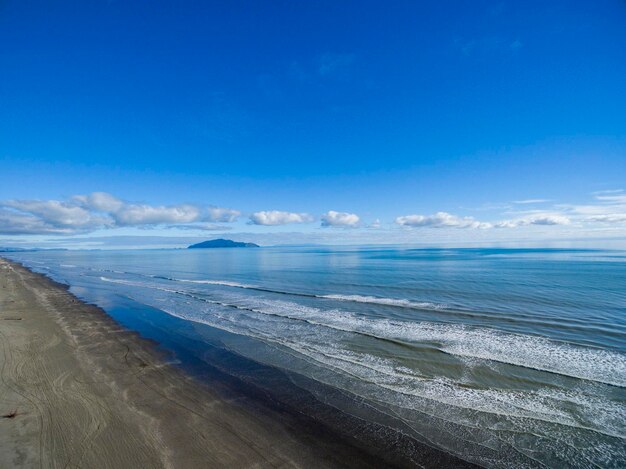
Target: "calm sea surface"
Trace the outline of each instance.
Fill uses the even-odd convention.
[[[600,250],[339,248],[306,248],[33,252],[6,255],[71,286],[74,293],[111,311],[120,305],[140,305],[189,323],[189,328],[164,328],[169,343],[183,346],[193,340],[196,357],[202,359],[203,330],[218,333],[220,346],[240,356],[283,371],[296,385],[316,395],[321,401],[361,418],[394,428],[426,444],[486,467],[626,467],[626,252]]]

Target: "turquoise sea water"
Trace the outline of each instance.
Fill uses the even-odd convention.
[[[204,360],[202,341],[206,340],[246,359],[280,370],[297,386],[313,394],[320,402],[402,433],[435,448],[485,467],[626,467],[626,251],[527,249],[436,249],[318,247],[241,249],[130,251],[81,251],[14,253],[5,255],[68,285],[77,295],[112,312],[124,304],[129,327],[141,328],[141,320],[132,321],[133,304],[147,322],[154,311],[151,327],[160,327],[168,347],[186,349],[198,360]],[[173,327],[158,318],[165,313],[187,327]]]

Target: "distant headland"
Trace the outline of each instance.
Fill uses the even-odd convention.
[[[238,242],[230,240],[224,239],[214,239],[195,244],[188,246],[188,249],[216,248],[236,248],[240,247],[247,248],[255,248],[260,247],[256,244],[252,243]]]

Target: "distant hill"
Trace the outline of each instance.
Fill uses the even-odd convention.
[[[233,248],[238,247],[251,248],[260,247],[256,244],[252,243],[236,242],[231,240],[223,239],[214,239],[195,244],[188,246],[188,249],[216,248]]]

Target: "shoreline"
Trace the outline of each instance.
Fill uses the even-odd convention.
[[[384,441],[375,441],[372,429],[359,428],[360,438],[348,437],[307,415],[296,407],[277,402],[262,389],[231,393],[232,385],[214,389],[168,362],[171,357],[157,342],[121,325],[105,311],[97,306],[85,303],[70,292],[68,287],[12,261],[0,258],[0,338],[2,342],[2,361],[0,414],[15,416],[0,419],[0,466],[142,467],[349,467],[413,466],[416,462],[410,455],[416,456],[427,467],[466,467],[470,464],[398,434],[395,438],[410,450],[409,455],[398,453]],[[297,396],[295,406],[320,406],[320,415],[330,421],[345,421],[344,426],[365,426],[353,417],[342,415],[307,396]]]

